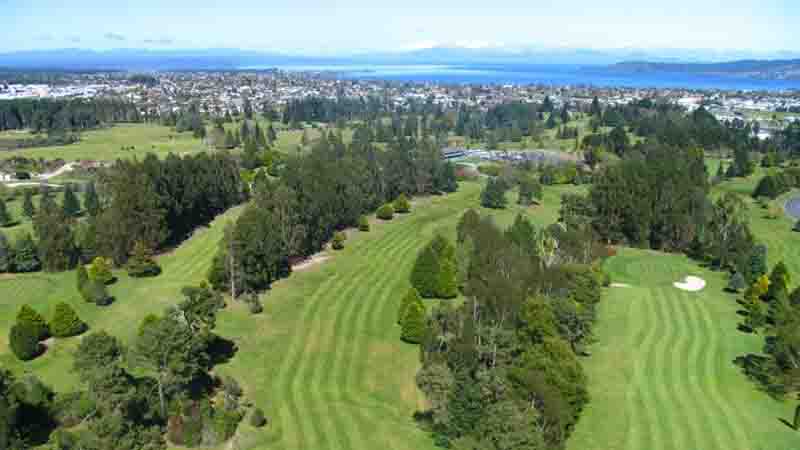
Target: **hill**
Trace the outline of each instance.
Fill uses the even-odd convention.
[[[606,70],[623,73],[651,73],[655,72],[670,73],[680,73],[702,75],[733,76],[749,78],[773,80],[795,80],[800,79],[800,59],[791,59],[789,60],[741,60],[728,62],[708,63],[679,63],[636,61],[622,62],[606,67]]]

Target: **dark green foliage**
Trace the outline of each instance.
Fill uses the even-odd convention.
[[[390,204],[385,204],[378,209],[376,213],[377,218],[384,220],[392,220],[395,212],[394,207]]]
[[[4,227],[9,226],[13,223],[13,219],[10,213],[7,209],[5,199],[0,198],[0,227]]]
[[[16,242],[14,250],[14,261],[13,266],[15,271],[23,273],[38,271],[41,267],[35,242],[29,233],[24,233]]]
[[[429,298],[436,297],[438,280],[438,267],[437,256],[433,248],[430,244],[422,249],[417,258],[411,274],[411,284],[422,297]]]
[[[779,298],[779,296],[788,296],[788,287],[790,280],[788,270],[784,263],[780,260],[775,266],[769,276],[770,284],[766,295],[766,299],[771,300],[775,300]]]
[[[62,207],[64,216],[69,218],[78,216],[80,214],[81,208],[80,202],[73,189],[72,185],[68,184],[65,185],[63,201]]]
[[[105,282],[89,279],[80,291],[82,297],[85,301],[96,304],[99,306],[107,306],[113,299],[109,294]]]
[[[127,271],[130,276],[136,278],[151,277],[159,275],[161,272],[161,268],[152,257],[152,253],[143,242],[139,241],[135,245],[131,256],[127,263]]]
[[[398,197],[393,203],[393,207],[395,212],[402,214],[409,213],[411,208],[410,203],[406,195],[401,193]]]
[[[24,304],[20,308],[16,316],[16,323],[28,327],[34,331],[37,340],[43,340],[50,336],[50,331],[44,317],[28,305]]]
[[[411,274],[411,283],[423,298],[452,298],[457,295],[458,287],[457,277],[458,265],[455,256],[455,246],[441,235],[437,235],[419,254]]]
[[[9,333],[9,345],[12,351],[17,358],[23,361],[31,360],[41,354],[41,348],[38,337],[38,331],[28,324],[23,324],[17,323],[12,326]]]
[[[53,318],[49,325],[51,333],[56,337],[62,338],[74,336],[78,335],[86,331],[87,327],[85,323],[81,321],[74,309],[68,303],[60,302],[55,307]]]
[[[0,231],[0,273],[8,272],[12,271],[14,259],[13,250],[10,245],[5,235]]]
[[[346,236],[343,232],[336,232],[333,237],[332,242],[332,248],[335,250],[340,250],[344,249],[345,244]]]
[[[506,183],[498,177],[490,177],[481,193],[481,206],[493,209],[502,209],[506,207],[507,200],[505,196],[507,188]]]
[[[542,195],[542,188],[538,181],[532,178],[528,178],[526,177],[519,182],[519,189],[518,204],[522,206],[530,206],[535,202],[537,203],[541,201]]]
[[[792,423],[795,430],[800,430],[800,405],[798,405],[795,409],[795,411],[794,418]]]
[[[53,430],[57,424],[54,417],[53,392],[33,375],[25,375],[20,378],[16,377],[10,372],[0,368],[0,448],[11,450],[20,450],[38,447],[45,443],[46,438]]]
[[[87,184],[85,189],[84,198],[84,205],[86,210],[91,217],[96,217],[100,212],[100,204],[96,189],[93,181]]]
[[[46,131],[50,134],[56,134],[60,131],[91,129],[105,123],[110,123],[118,121],[131,122],[137,122],[142,119],[136,106],[133,102],[123,101],[117,98],[68,99],[56,98],[43,98],[41,99],[16,99],[0,102],[0,130],[29,128],[36,133]]]
[[[49,194],[43,194],[40,208],[34,219],[33,223],[38,245],[38,255],[44,270],[50,272],[64,271],[72,268],[77,261],[78,252],[75,242],[73,230],[64,209],[57,206]]]
[[[267,420],[262,409],[260,408],[255,408],[250,416],[250,425],[254,427],[259,428],[265,426],[267,422]]]
[[[406,342],[414,344],[418,344],[421,343],[425,335],[425,327],[426,315],[424,305],[416,303],[410,303],[404,312],[404,316],[401,325],[402,329],[401,334],[401,339]]]
[[[263,306],[257,294],[251,294],[246,300],[248,307],[248,309],[251,314],[259,314],[263,312]]]
[[[359,231],[365,232],[369,232],[370,230],[370,226],[369,219],[365,216],[360,216],[358,222],[358,227]]]
[[[800,220],[798,220],[793,227],[793,231],[798,232],[800,232]]]
[[[89,281],[89,276],[85,266],[83,264],[79,264],[76,269],[76,283],[78,291],[81,292],[86,285]]]
[[[22,204],[23,215],[29,219],[33,219],[36,213],[36,209],[33,202],[33,191],[30,189],[25,189],[23,195],[23,206]]]
[[[480,222],[480,215],[473,209],[469,209],[463,214],[458,223],[457,228],[457,242],[459,243],[464,242],[467,236],[473,232],[478,226]]]

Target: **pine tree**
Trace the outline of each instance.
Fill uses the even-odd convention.
[[[409,213],[411,208],[410,202],[404,193],[401,193],[398,197],[393,203],[394,210],[398,213],[404,214],[405,213]]]
[[[423,306],[422,298],[419,295],[418,291],[412,287],[403,298],[398,309],[397,320],[398,325],[402,325],[405,313],[410,306],[415,304]]]
[[[65,187],[62,208],[63,206],[63,212],[66,217],[76,217],[80,213],[81,207],[79,200],[75,194],[71,185],[67,184]]]
[[[23,361],[31,360],[40,354],[40,345],[36,335],[36,331],[29,326],[24,324],[16,324],[11,327],[9,334],[9,344],[14,355],[19,359]]]
[[[737,293],[746,288],[747,287],[746,282],[742,274],[736,271],[730,278],[729,282],[725,288],[730,292]]]
[[[137,241],[134,247],[130,258],[127,264],[127,271],[130,276],[136,278],[157,276],[161,273],[161,269],[152,257],[152,253],[143,241]]]
[[[9,272],[11,271],[13,264],[13,252],[11,247],[5,235],[0,231],[0,273]]]
[[[33,219],[36,213],[36,209],[33,202],[33,192],[29,189],[24,189],[24,195],[22,208],[24,216],[29,219]]]
[[[774,300],[778,298],[778,296],[785,294],[788,296],[788,286],[790,282],[790,278],[788,270],[784,263],[780,260],[774,267],[769,277],[769,287],[766,296],[767,299]]]
[[[28,305],[25,304],[20,307],[16,317],[16,323],[30,327],[35,333],[37,340],[43,340],[49,337],[49,333],[48,326],[44,318],[36,311]]]
[[[85,208],[88,213],[91,217],[95,217],[99,214],[100,210],[100,205],[98,196],[96,191],[94,181],[87,184],[85,193],[84,198],[84,202]]]
[[[494,209],[502,209],[506,207],[506,203],[507,201],[505,196],[506,190],[505,183],[497,177],[493,177],[488,180],[481,193],[481,206]]]
[[[14,251],[14,271],[22,273],[33,272],[37,271],[42,267],[38,257],[38,253],[36,245],[31,236],[30,233],[25,233],[17,240]]]
[[[229,130],[225,133],[224,146],[224,147],[228,149],[232,149],[236,147],[235,139],[234,138],[233,133]]]
[[[419,293],[424,298],[433,298],[437,296],[438,274],[438,264],[435,252],[431,245],[427,245],[418,256],[412,271],[411,278],[411,284]]]
[[[10,213],[7,209],[6,203],[4,199],[0,197],[0,227],[10,226],[13,222],[12,217]]]
[[[417,344],[421,343],[424,337],[426,324],[425,325],[426,315],[424,306],[413,302],[407,309],[404,314],[402,325],[401,339],[408,343]]]
[[[436,256],[436,297],[448,299],[456,297],[458,293],[457,270],[458,270],[455,253],[455,248],[451,242],[441,235],[437,235],[434,239],[431,244]]]
[[[84,288],[89,281],[89,277],[85,265],[79,264],[76,270],[76,283],[78,291],[82,292]]]
[[[79,318],[77,314],[71,306],[64,302],[60,302],[55,307],[54,315],[50,325],[50,329],[54,337],[64,338],[78,335],[84,332],[87,328],[86,324]]]

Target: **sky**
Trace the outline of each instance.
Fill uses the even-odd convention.
[[[117,48],[179,49],[198,48],[237,48],[314,55],[341,54],[374,51],[396,51],[437,46],[619,49],[624,48],[742,50],[755,52],[800,51],[800,0],[563,0],[559,1],[507,0],[496,2],[465,0],[408,0],[387,2],[378,0],[238,0],[229,2],[200,0],[138,0],[134,2],[99,0],[0,0],[0,51],[65,48],[110,49]]]

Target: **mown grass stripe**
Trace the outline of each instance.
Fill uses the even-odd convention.
[[[652,405],[659,403],[653,392],[649,390],[646,381],[648,369],[653,365],[650,358],[654,357],[658,348],[655,341],[658,336],[663,337],[665,333],[659,333],[660,325],[655,312],[656,306],[653,302],[652,296],[645,296],[639,304],[639,309],[643,310],[639,316],[645,323],[649,333],[641,343],[635,342],[629,343],[630,347],[638,349],[636,360],[634,364],[634,385],[637,389],[636,396],[637,400],[636,404],[638,408],[634,414],[639,420],[640,428],[646,430],[638,434],[636,441],[632,441],[627,447],[631,450],[646,448],[658,449],[657,443],[660,436],[657,417]]]

